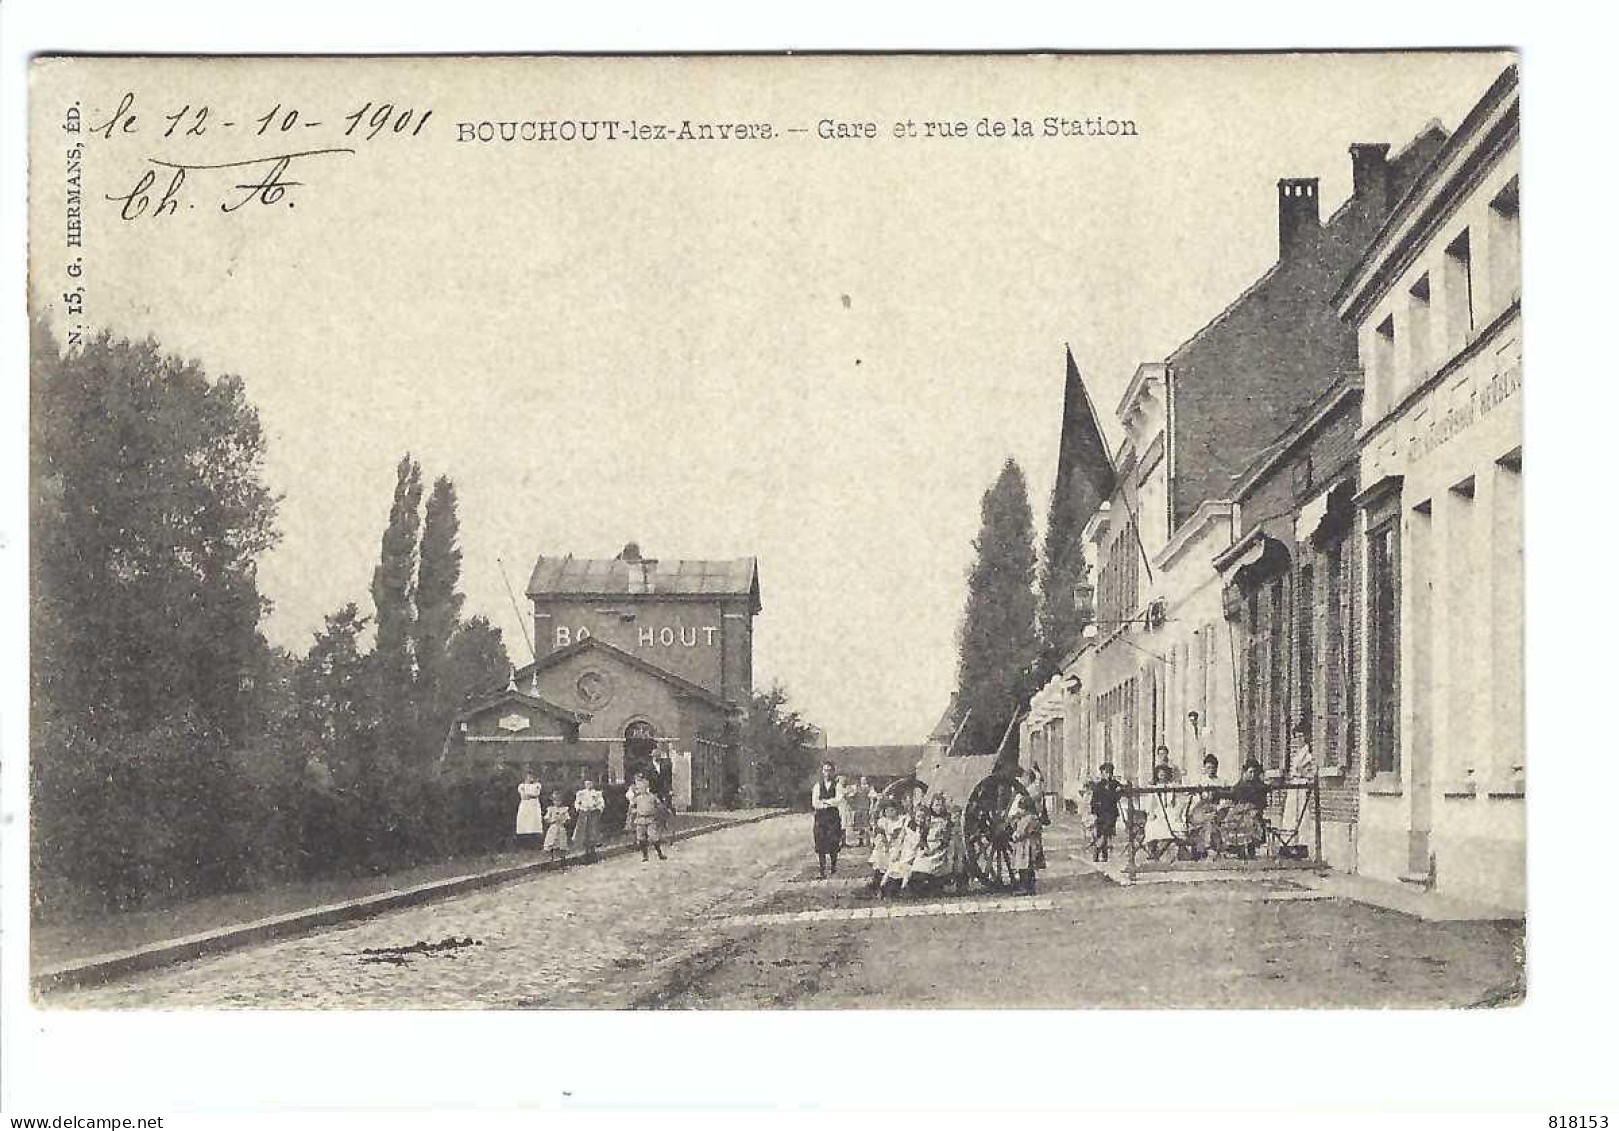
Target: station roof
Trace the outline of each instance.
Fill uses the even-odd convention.
[[[760,606],[757,560],[751,557],[723,560],[662,560],[634,558],[588,559],[569,555],[538,557],[525,592],[532,597],[580,596],[621,598],[625,596],[749,597],[752,611],[758,613]]]

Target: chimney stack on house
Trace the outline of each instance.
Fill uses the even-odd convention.
[[[1278,209],[1279,257],[1285,260],[1312,244],[1320,229],[1318,178],[1285,178],[1278,181]]]
[[[1369,202],[1379,216],[1389,208],[1390,167],[1388,161],[1389,143],[1357,143],[1350,146],[1352,170],[1353,195],[1356,200]]]

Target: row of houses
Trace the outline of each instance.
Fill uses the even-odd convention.
[[[1140,364],[1114,411],[1123,434],[1101,492],[1092,468],[1060,465],[1058,489],[1100,494],[1080,536],[1091,566],[1094,624],[1054,678],[1034,696],[1020,736],[1072,807],[1104,761],[1142,783],[1159,748],[1187,775],[1211,752],[1227,774],[1251,758],[1276,777],[1295,771],[1306,750],[1320,776],[1323,857],[1334,868],[1522,909],[1525,888],[1518,75],[1508,67],[1451,134],[1434,122],[1394,153],[1386,143],[1351,145],[1352,196],[1323,220],[1314,178],[1277,182],[1279,253],[1272,268],[1169,356]],[[1097,429],[1093,410],[1070,358],[1063,450]]]

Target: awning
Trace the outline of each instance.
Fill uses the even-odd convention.
[[[1256,529],[1246,538],[1224,554],[1215,559],[1214,564],[1225,579],[1227,586],[1247,586],[1287,569],[1291,561],[1291,553],[1284,541]]]
[[[1236,573],[1248,567],[1258,564],[1265,557],[1267,539],[1262,537],[1254,540],[1244,553],[1228,566],[1229,572]]]
[[[1303,543],[1312,538],[1315,533],[1327,516],[1329,499],[1329,492],[1324,492],[1303,504],[1296,517],[1294,534],[1296,543]]]

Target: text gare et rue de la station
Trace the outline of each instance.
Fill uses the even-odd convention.
[[[829,141],[872,141],[880,139],[1024,139],[1047,138],[1133,138],[1141,135],[1136,121],[1125,117],[1048,115],[1037,117],[990,117],[938,119],[910,118],[890,120],[823,118],[810,125],[781,127],[771,122],[716,121],[688,119],[655,122],[642,119],[546,119],[457,121],[454,137],[460,143],[588,143],[630,141],[762,141],[801,137]]]

